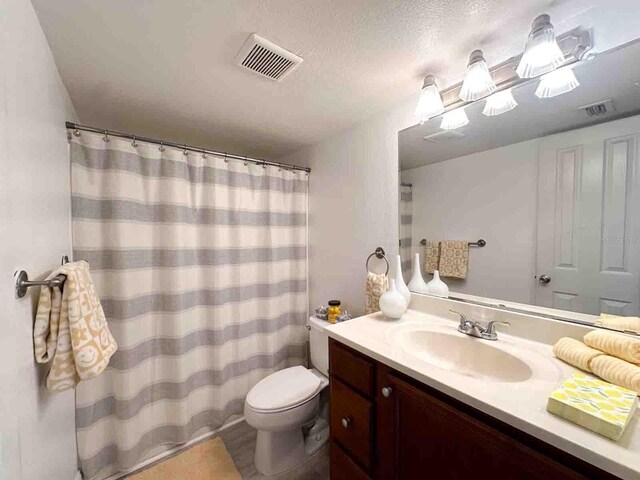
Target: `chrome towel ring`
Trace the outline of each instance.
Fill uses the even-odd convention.
[[[385,250],[381,247],[377,247],[375,251],[367,257],[365,268],[368,273],[375,273],[370,271],[368,266],[371,259],[371,258],[375,256],[377,258],[385,261],[386,265],[386,270],[385,275],[387,275],[389,271],[389,266],[390,268],[389,262],[386,257]]]

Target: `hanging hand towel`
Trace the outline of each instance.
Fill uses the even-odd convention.
[[[431,242],[427,241],[425,248],[425,272],[429,274],[433,274],[435,270],[438,270],[438,266],[440,258],[440,242]]]
[[[108,328],[104,314],[89,272],[89,265],[85,260],[66,264],[50,274],[49,279],[61,274],[67,277],[62,290],[58,287],[51,289],[44,286],[41,290],[34,328],[34,344],[37,363],[46,363],[53,359],[52,365],[46,380],[46,387],[52,391],[59,392],[75,387],[79,381],[94,377],[102,372],[106,367],[110,358],[117,349],[117,345]]]
[[[388,278],[386,274],[379,274],[368,272],[367,275],[365,289],[366,287],[365,300],[365,314],[371,314],[380,311],[379,302],[380,297],[388,290],[389,286]]]
[[[465,241],[447,240],[441,242],[440,247],[439,272],[441,277],[465,279],[468,271],[469,255],[469,242]]]

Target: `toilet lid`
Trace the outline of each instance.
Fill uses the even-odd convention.
[[[317,392],[321,390],[321,379],[309,370],[301,366],[295,366],[279,371],[268,376],[255,385],[249,392],[246,400],[248,405],[255,410],[267,411],[280,410],[295,406],[305,401],[314,396]]]

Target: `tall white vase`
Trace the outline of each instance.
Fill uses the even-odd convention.
[[[428,293],[435,296],[443,297],[447,298],[449,295],[449,289],[447,285],[440,279],[439,271],[435,269],[434,273],[434,277],[427,285],[428,289]]]
[[[425,294],[429,293],[427,284],[424,280],[421,270],[422,270],[420,262],[419,253],[415,253],[414,255],[412,273],[412,277],[408,285],[408,289],[412,292],[418,293]]]
[[[379,304],[381,311],[387,318],[394,319],[399,319],[405,312],[408,305],[403,296],[397,289],[395,278],[390,279],[390,288],[379,298]]]
[[[396,287],[398,291],[404,298],[408,307],[411,301],[411,293],[405,282],[403,278],[402,271],[402,267],[401,256],[397,254],[395,277]]]

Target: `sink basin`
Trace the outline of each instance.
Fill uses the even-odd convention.
[[[420,326],[411,326],[407,325],[392,334],[393,339],[404,351],[433,366],[462,375],[493,382],[521,382],[530,379],[534,373],[527,363],[508,351],[505,344],[500,345],[500,340],[495,342],[474,338],[458,332],[452,328],[448,331]]]

